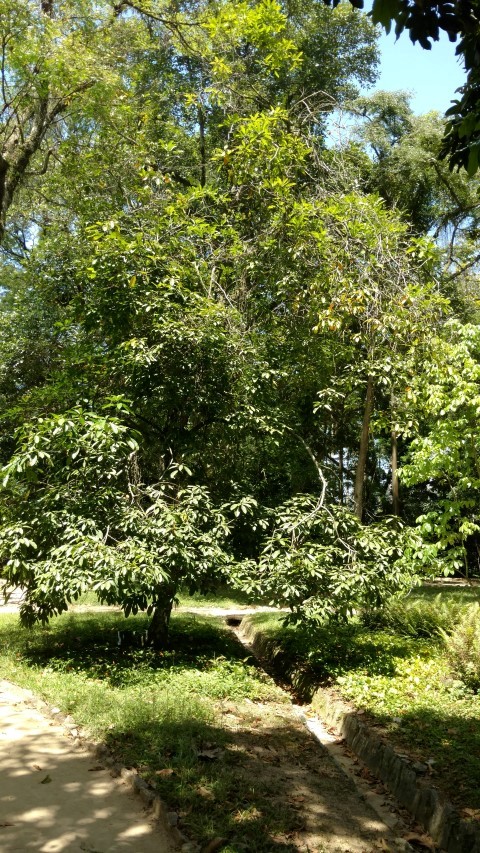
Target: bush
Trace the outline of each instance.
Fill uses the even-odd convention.
[[[395,594],[405,593],[419,581],[412,569],[412,554],[418,546],[415,532],[389,517],[375,524],[363,525],[351,511],[342,506],[324,505],[312,495],[297,495],[271,512],[270,522],[258,560],[245,560],[235,568],[234,581],[239,589],[291,610],[286,622],[315,627],[330,622],[347,622],[365,608],[376,608]]]
[[[449,634],[444,631],[440,632],[444,640],[447,658],[453,673],[457,679],[463,681],[466,686],[475,692],[480,692],[480,605],[476,604],[468,608],[453,631]]]
[[[441,595],[437,595],[433,601],[393,601],[387,604],[382,608],[366,611],[362,617],[363,625],[372,630],[390,630],[399,635],[415,638],[434,638],[445,632],[452,630],[453,626],[457,623],[463,608],[450,602],[442,601]]]

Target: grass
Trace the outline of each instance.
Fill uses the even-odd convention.
[[[232,590],[224,586],[209,594],[194,593],[190,595],[187,589],[181,589],[178,596],[179,606],[188,607],[212,607],[228,609],[238,607],[251,607],[264,602],[252,600],[248,595],[237,590]]]
[[[444,586],[437,583],[428,583],[414,589],[407,598],[407,601],[417,602],[415,601],[431,602],[437,599],[443,603],[454,606],[462,606],[477,602],[480,602],[480,584],[477,582],[473,585],[460,586],[451,584],[447,581]]]
[[[121,650],[117,644],[118,631],[143,631],[147,621],[141,616],[125,619],[119,613],[70,613],[53,620],[48,627],[22,630],[15,615],[5,614],[0,617],[0,661],[3,676],[33,691],[75,718],[76,722],[109,745],[123,764],[137,767],[167,803],[170,810],[179,812],[182,830],[203,845],[220,836],[226,838],[224,853],[280,851],[284,853],[298,849],[287,840],[298,826],[298,813],[284,802],[279,808],[278,795],[266,778],[260,781],[256,751],[286,742],[293,734],[286,717],[274,711],[288,706],[287,696],[260,670],[255,667],[233,635],[215,620],[180,614],[173,618],[171,650],[161,653],[134,647]],[[259,719],[259,708],[272,708]]]
[[[205,845],[215,837],[226,837],[225,853],[292,851],[298,848],[288,840],[298,829],[299,816],[267,776],[260,777],[256,750],[283,749],[290,740],[300,749],[298,737],[285,715],[274,712],[289,702],[286,696],[248,657],[232,635],[214,619],[177,613],[173,616],[171,649],[160,653],[134,646],[118,648],[118,631],[134,640],[147,627],[144,615],[126,619],[118,612],[64,614],[44,629],[22,630],[15,615],[0,615],[0,660],[2,676],[32,690],[74,717],[77,723],[108,743],[123,764],[137,767],[158,791],[171,810],[179,812],[182,830]],[[258,614],[246,619],[268,642],[281,676],[287,675],[305,699],[313,696],[320,685],[327,685],[365,711],[371,724],[379,727],[400,750],[431,766],[431,783],[442,789],[461,808],[480,809],[480,700],[450,673],[434,626],[452,624],[465,605],[480,599],[480,589],[465,587],[427,587],[413,592],[403,605],[395,605],[362,624],[325,627],[314,632],[283,626],[280,614]],[[221,598],[182,597],[182,604],[229,607],[244,603],[224,589]]]
[[[425,588],[409,597],[403,609],[398,605],[385,615],[349,626],[335,625],[319,628],[314,632],[297,627],[282,627],[282,620],[278,615],[262,614],[248,617],[247,623],[264,638],[280,671],[287,674],[303,698],[311,699],[314,708],[322,706],[322,691],[315,694],[319,687],[328,687],[365,712],[370,724],[378,727],[399,750],[428,765],[431,784],[443,789],[447,796],[461,809],[480,809],[480,696],[467,689],[450,671],[442,644],[435,629],[434,611],[441,625],[453,626],[462,608],[479,598],[480,590],[450,587],[444,590]]]
[[[178,605],[182,607],[212,607],[223,608],[248,607],[261,602],[252,601],[247,595],[239,591],[230,589],[226,586],[222,586],[215,591],[205,594],[197,592],[190,594],[187,589],[180,589],[178,596]],[[88,606],[97,606],[101,604],[95,592],[86,592],[75,601],[75,605]]]

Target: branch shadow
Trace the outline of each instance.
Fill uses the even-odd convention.
[[[321,747],[293,716],[288,704],[283,700],[259,667],[254,677],[252,658],[246,658],[245,649],[228,629],[212,619],[181,614],[172,623],[171,647],[161,654],[148,648],[117,647],[118,630],[141,634],[147,621],[142,615],[125,620],[118,614],[96,614],[67,614],[44,630],[9,632],[11,649],[30,666],[60,673],[73,672],[110,686],[112,704],[124,693],[132,696],[123,717],[112,713],[112,723],[104,735],[105,743],[123,765],[137,768],[178,816],[180,829],[204,844],[221,835],[227,853],[319,850],[328,839],[332,849],[362,850],[383,831]],[[263,700],[270,689],[273,702]],[[205,702],[213,698],[214,713]],[[240,685],[229,677],[232,670]]]
[[[0,844],[3,852],[52,850],[59,851],[83,850],[87,853],[138,853],[139,848],[145,853],[168,849],[164,836],[142,812],[139,802],[113,782],[107,769],[99,766],[84,752],[76,752],[59,727],[53,725],[40,713],[17,702],[1,690],[0,695],[1,743],[0,754]]]

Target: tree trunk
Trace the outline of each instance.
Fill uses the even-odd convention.
[[[158,589],[158,597],[154,605],[154,612],[148,630],[147,640],[156,649],[164,649],[168,646],[169,630],[169,625],[172,608],[176,590],[173,586],[166,586]]]
[[[398,443],[396,431],[392,429],[391,438],[391,461],[392,483],[392,511],[395,516],[400,516],[401,507],[400,506],[400,495],[398,473]]]
[[[359,453],[358,461],[356,471],[354,489],[354,511],[357,518],[362,521],[363,517],[364,503],[364,485],[369,441],[370,423],[373,410],[374,392],[373,378],[369,375],[368,379],[362,428],[360,440]]]
[[[205,116],[203,108],[199,106],[198,111],[198,117],[200,140],[200,158],[201,164],[200,183],[203,188],[206,184],[206,149],[205,126]]]
[[[342,445],[339,450],[339,495],[340,505],[344,505],[344,449]]]

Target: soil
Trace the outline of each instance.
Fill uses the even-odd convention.
[[[372,853],[376,851],[393,851],[410,849],[398,835],[403,829],[399,816],[393,819],[397,826],[394,833],[365,801],[365,795],[333,760],[324,747],[309,733],[293,707],[287,704],[252,702],[249,711],[232,703],[224,707],[224,725],[235,732],[235,748],[238,754],[239,772],[247,776],[249,782],[268,795],[271,803],[285,814],[289,811],[295,814],[291,831],[273,838],[272,850],[282,849],[314,853]]]

